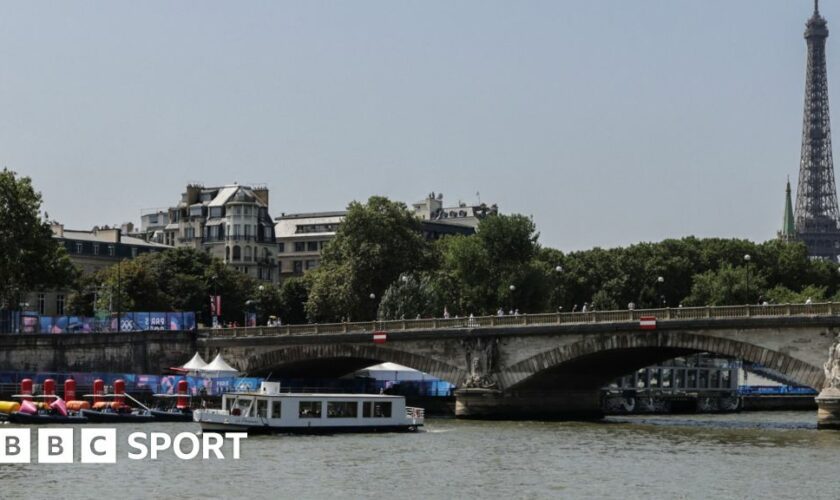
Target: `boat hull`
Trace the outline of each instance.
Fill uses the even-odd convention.
[[[200,421],[199,423],[203,431],[210,432],[246,432],[250,434],[302,434],[307,435],[353,433],[373,433],[396,432],[417,432],[422,425],[391,425],[369,426],[310,426],[306,427],[288,426],[252,426]]]
[[[87,418],[90,423],[138,423],[151,422],[156,420],[154,416],[150,414],[137,414],[133,413],[123,414],[108,412],[102,412],[94,410],[82,410],[82,415]]]
[[[14,412],[8,415],[8,421],[12,423],[31,424],[72,424],[85,423],[89,420],[84,416],[72,416],[29,414]]]
[[[169,422],[193,422],[193,416],[192,411],[180,412],[182,411],[175,412],[156,410],[149,410],[156,421]]]

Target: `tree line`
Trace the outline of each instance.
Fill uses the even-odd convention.
[[[498,310],[533,313],[580,310],[585,305],[596,310],[761,303],[789,303],[840,299],[840,270],[835,262],[809,259],[803,243],[773,240],[762,243],[733,239],[689,237],[608,249],[597,248],[569,253],[542,246],[533,219],[522,215],[492,215],[481,220],[474,235],[454,235],[431,242],[423,237],[421,223],[403,203],[376,196],[351,204],[333,239],[324,248],[320,266],[298,278],[287,278],[279,286],[246,276],[200,250],[178,247],[124,261],[92,275],[83,275],[73,268],[63,247],[51,235],[46,214],[40,217],[40,195],[33,190],[30,179],[5,169],[0,174],[0,302],[4,308],[14,308],[21,292],[49,288],[70,290],[66,307],[69,314],[91,315],[105,311],[197,311],[205,324],[210,322],[210,294],[222,296],[222,323],[242,322],[246,310],[256,312],[261,323],[275,315],[285,323],[324,322],[496,314]]]

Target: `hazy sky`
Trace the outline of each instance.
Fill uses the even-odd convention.
[[[797,181],[806,50],[802,34],[813,5],[809,0],[731,0],[427,1],[227,1],[0,2],[0,164],[32,177],[50,215],[73,229],[138,220],[142,209],[175,205],[186,183],[261,183],[270,187],[271,213],[342,209],[349,201],[379,194],[410,203],[434,190],[449,200],[497,202],[502,211],[534,215],[543,243],[566,251],[693,235],[770,239],[781,226],[786,175]],[[828,67],[835,128],[840,127],[840,2],[824,2],[820,9],[829,22]]]

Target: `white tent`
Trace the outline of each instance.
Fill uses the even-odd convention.
[[[368,377],[384,381],[411,381],[434,380],[434,377],[414,369],[394,363],[386,362],[380,364],[371,366],[355,372],[352,376],[361,377]]]
[[[199,370],[202,375],[235,375],[239,374],[239,371],[227,364],[221,356],[221,354],[217,354],[217,356],[208,364],[203,368]]]
[[[185,370],[192,371],[200,370],[207,366],[207,363],[203,359],[197,351],[194,356],[186,363],[180,367]]]

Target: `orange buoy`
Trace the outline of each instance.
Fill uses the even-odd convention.
[[[33,390],[33,383],[32,379],[26,378],[21,381],[21,394],[23,395],[22,400],[27,401],[32,401],[31,397]]]
[[[77,412],[83,409],[90,409],[91,407],[90,403],[86,401],[75,400],[71,400],[66,402],[66,406],[68,410]]]
[[[185,409],[189,407],[188,398],[187,399],[188,389],[188,382],[185,380],[180,380],[177,385],[177,390],[178,396],[176,406],[179,409]]]

